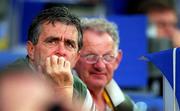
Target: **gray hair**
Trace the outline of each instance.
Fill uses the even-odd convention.
[[[103,18],[82,18],[81,21],[82,30],[85,31],[83,30],[91,29],[96,31],[107,32],[112,38],[114,42],[115,49],[117,49],[114,51],[118,51],[118,49],[120,42],[119,37],[118,28],[116,24],[107,20]]]

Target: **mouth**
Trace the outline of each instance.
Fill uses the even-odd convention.
[[[100,75],[98,76],[102,75],[106,75],[106,73],[98,72],[90,72],[91,75],[98,75],[96,76]]]

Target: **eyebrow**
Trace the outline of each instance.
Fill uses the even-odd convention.
[[[76,43],[76,41],[71,39],[66,39],[64,40],[72,43]]]
[[[49,40],[57,41],[61,39],[58,37],[52,36],[47,37],[44,41],[46,42],[47,41],[51,41]]]
[[[61,41],[63,39],[55,36],[50,36],[48,37],[44,40],[44,42],[51,41]],[[72,39],[66,38],[65,37],[64,41],[74,43],[72,44],[76,45],[76,41]]]

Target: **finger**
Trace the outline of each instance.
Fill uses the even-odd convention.
[[[65,70],[67,73],[69,77],[70,81],[73,81],[72,72],[71,71],[70,62],[69,61],[65,61],[65,65],[64,66]]]
[[[57,74],[59,71],[58,58],[58,56],[54,55],[53,54],[51,61],[51,67],[53,72]]]
[[[65,61],[64,57],[59,57],[58,59],[59,67],[60,69],[64,68],[64,63]]]
[[[58,56],[54,55],[52,56],[51,57],[51,65],[52,67],[58,64]]]
[[[70,70],[71,69],[70,66],[70,62],[69,61],[65,61],[64,66],[64,67],[66,70]]]
[[[47,57],[45,63],[45,69],[46,73],[50,74],[51,72],[51,64],[50,57]]]

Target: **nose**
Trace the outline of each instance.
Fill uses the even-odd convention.
[[[63,42],[60,42],[58,46],[56,47],[55,51],[55,55],[65,57],[66,55],[66,50]]]
[[[102,70],[106,67],[105,64],[106,63],[104,63],[102,58],[99,58],[95,64],[94,63],[94,67],[98,69],[98,70]]]

